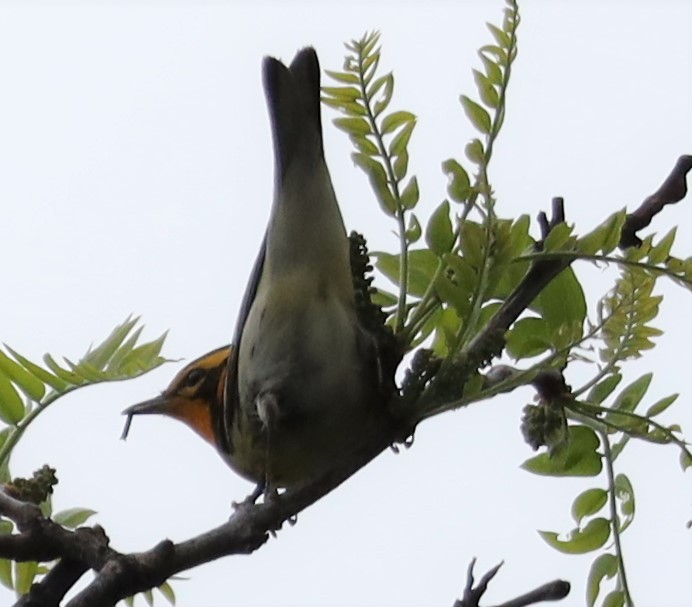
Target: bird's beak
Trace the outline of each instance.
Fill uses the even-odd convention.
[[[171,400],[162,394],[154,398],[131,406],[123,411],[123,415],[127,416],[126,422],[121,437],[122,441],[126,439],[131,425],[133,416],[143,414],[170,414]]]
[[[164,393],[159,396],[131,406],[123,411],[127,418],[121,438],[125,439],[128,435],[133,416],[143,414],[162,414],[183,422],[213,445],[217,444],[213,428],[211,409],[208,402],[200,398],[186,398],[175,395]]]

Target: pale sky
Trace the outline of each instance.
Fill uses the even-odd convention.
[[[476,96],[470,70],[480,65],[474,50],[491,40],[483,22],[499,22],[503,3],[497,2],[377,3],[38,3],[0,2],[0,200],[2,210],[0,340],[36,360],[45,352],[76,358],[131,313],[142,314],[149,339],[170,329],[165,356],[190,360],[230,340],[238,305],[267,220],[272,188],[271,140],[261,84],[261,57],[270,54],[289,61],[300,46],[315,45],[324,69],[341,68],[343,42],[374,28],[382,30],[382,68],[395,70],[396,86],[392,109],[407,109],[419,116],[409,153],[421,190],[420,218],[425,218],[446,194],[440,162],[452,156],[463,160],[463,147],[473,134],[457,101],[460,93]],[[535,530],[569,531],[571,502],[582,489],[604,485],[605,479],[543,479],[517,468],[532,453],[518,431],[521,409],[534,395],[527,389],[428,422],[419,428],[414,447],[398,456],[388,452],[305,513],[253,556],[227,558],[191,571],[173,584],[180,606],[352,605],[447,606],[462,593],[468,561],[477,555],[479,572],[506,561],[485,602],[500,602],[559,576],[572,582],[574,590],[564,605],[583,605],[586,574],[595,554],[575,558],[554,552]],[[583,233],[623,206],[633,207],[657,188],[680,154],[692,152],[692,3],[682,2],[525,2],[506,122],[491,174],[503,217],[548,210],[552,196],[564,195],[568,217]],[[252,487],[232,473],[212,449],[179,423],[157,418],[136,419],[127,442],[120,441],[124,407],[159,393],[184,362],[180,361],[134,381],[85,389],[58,402],[35,422],[13,459],[12,473],[24,476],[46,462],[58,468],[55,508],[91,507],[119,551],[147,550],[164,537],[182,541],[221,523]],[[617,465],[635,484],[638,517],[623,537],[632,592],[639,606],[684,607],[692,594],[692,534],[684,525],[692,516],[692,481],[680,472],[675,448],[632,444]],[[647,404],[675,391],[683,395],[665,420],[682,424],[692,434],[692,384],[688,365],[692,324],[689,293],[662,281],[658,291],[668,296],[656,325],[667,332],[654,352],[626,369],[628,381],[655,370]],[[394,248],[393,224],[381,216],[364,176],[352,165],[347,137],[332,126],[333,111],[324,109],[326,154],[347,226],[365,232],[372,249]],[[679,225],[677,255],[690,255],[692,199],[667,209],[647,234]],[[607,287],[611,273],[580,266],[592,303]],[[578,385],[588,371],[583,365],[568,372],[568,381]],[[0,603],[9,604],[12,595],[2,588]]]

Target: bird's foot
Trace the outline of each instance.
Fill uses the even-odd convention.
[[[234,510],[240,510],[252,506],[256,503],[258,498],[264,493],[266,497],[265,489],[265,485],[262,483],[258,483],[251,493],[245,498],[239,502],[233,501],[232,506]]]

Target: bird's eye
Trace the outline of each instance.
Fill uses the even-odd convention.
[[[203,379],[204,375],[204,371],[198,368],[194,368],[189,372],[185,378],[183,383],[184,387],[192,387],[196,385]]]

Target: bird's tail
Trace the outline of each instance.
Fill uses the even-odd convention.
[[[263,67],[264,85],[272,127],[277,173],[277,178],[282,179],[292,162],[307,162],[319,160],[323,155],[322,132],[320,110],[320,68],[315,49],[308,47],[299,52],[288,67],[272,57],[265,57]]]

